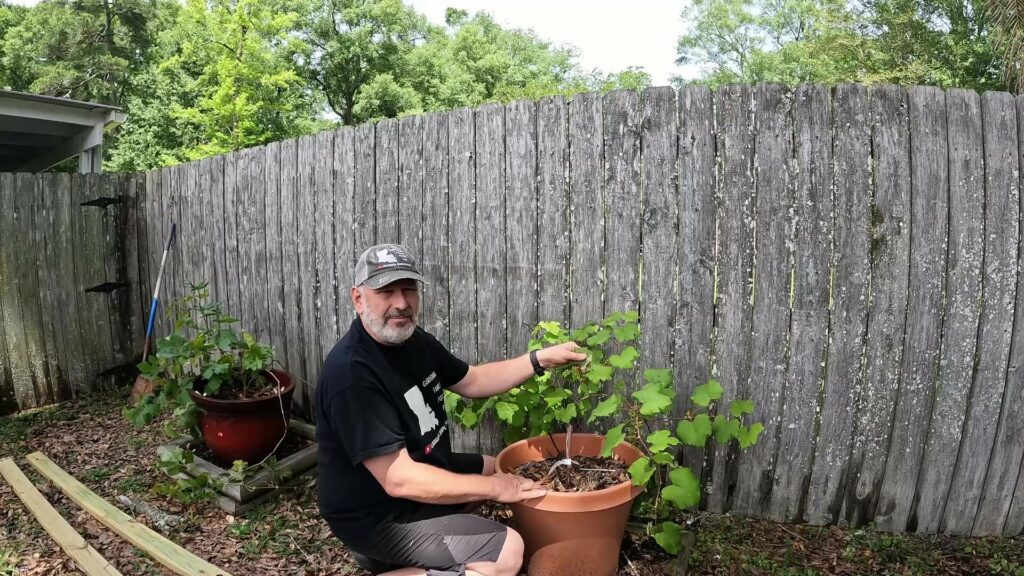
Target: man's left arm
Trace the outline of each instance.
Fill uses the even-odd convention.
[[[463,379],[448,389],[466,398],[485,398],[501,394],[521,384],[535,374],[528,353],[514,358],[471,366]],[[574,362],[586,360],[586,354],[576,351],[579,347],[573,342],[567,342],[562,344],[538,350],[537,358],[542,368],[547,370]]]

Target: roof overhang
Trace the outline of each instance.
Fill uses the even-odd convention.
[[[76,155],[81,157],[80,172],[99,172],[104,134],[125,121],[126,114],[114,106],[4,90],[0,90],[0,172],[38,172]]]

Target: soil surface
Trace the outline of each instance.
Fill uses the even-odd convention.
[[[577,456],[572,459],[573,465],[561,464],[552,472],[551,468],[562,458],[549,458],[542,461],[534,461],[525,463],[514,470],[514,474],[536,481],[550,491],[559,492],[587,492],[611,487],[628,480],[627,466],[620,461],[612,458]]]

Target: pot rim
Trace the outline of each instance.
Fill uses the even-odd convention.
[[[279,396],[283,397],[296,386],[289,373],[279,369],[273,368],[265,371],[269,373],[275,374],[281,384],[278,388],[278,394],[256,398],[231,400],[218,398],[201,394],[194,390],[189,390],[190,396],[195,400],[227,406],[236,406],[256,402],[260,402],[275,398]]]
[[[543,497],[512,504],[540,510],[558,512],[580,512],[601,510],[630,502],[643,492],[644,487],[633,485],[631,479],[609,487],[587,492],[549,492]],[[499,472],[509,473],[501,468],[502,459],[511,449],[548,437],[544,435],[524,439],[505,447],[496,457],[496,467]],[[616,453],[621,450],[634,457],[634,461],[643,455],[639,449],[627,442],[623,442],[614,449]],[[604,435],[589,433],[573,433],[573,438],[584,437],[604,440]],[[564,433],[550,435],[555,438],[564,438]]]

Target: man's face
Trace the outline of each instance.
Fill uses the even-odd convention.
[[[404,343],[413,333],[418,322],[420,296],[418,282],[410,279],[402,279],[386,285],[378,289],[374,289],[363,286],[352,288],[352,297],[356,312],[362,320],[364,326],[374,339],[384,344],[395,345]]]

